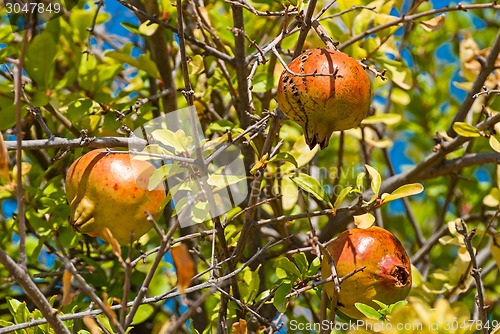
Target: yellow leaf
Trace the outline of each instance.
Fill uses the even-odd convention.
[[[159,25],[157,23],[153,23],[149,20],[147,20],[140,25],[138,31],[143,35],[148,36],[152,36],[156,31]]]
[[[368,213],[364,213],[366,214],[356,216],[352,216],[354,217],[354,223],[357,227],[362,229],[366,229],[373,225],[374,221],[375,223],[375,218],[372,214]]]
[[[413,195],[421,193],[424,189],[422,185],[418,183],[413,183],[415,184],[410,184],[404,185],[400,187],[395,190],[390,194],[386,193],[382,194],[381,199],[382,199],[382,203],[386,203],[397,199]]]
[[[242,319],[240,319],[240,320],[232,325],[232,333],[235,334],[247,334],[247,324],[246,320]]]
[[[30,171],[32,167],[32,166],[30,163],[26,162],[22,162],[21,167],[21,174],[22,176],[26,176]],[[15,179],[17,176],[17,166],[16,164],[13,168],[13,175]]]
[[[257,171],[263,167],[265,166],[265,165],[268,161],[269,154],[267,152],[260,160],[256,162],[250,171],[251,174],[253,175]]]
[[[489,139],[489,143],[492,149],[499,153],[500,153],[500,143],[497,138],[492,135],[491,135]]]
[[[195,267],[195,263],[190,254],[188,248],[186,244],[182,243],[177,246],[171,248],[171,253],[176,270],[177,280],[177,285],[180,292],[183,293],[189,286],[193,277],[194,277],[196,272]]]
[[[489,194],[484,197],[483,202],[484,205],[490,207],[498,207],[500,204],[500,189],[495,187],[490,190]]]
[[[445,14],[441,14],[441,15],[435,17],[429,20],[420,22],[420,24],[424,30],[428,32],[432,32],[438,29],[444,25],[445,21]]]
[[[73,277],[73,275],[67,270],[65,270],[63,274],[62,281],[62,287],[63,295],[62,300],[61,302],[62,306],[66,306],[70,304],[73,298],[73,293],[71,285],[71,281]]]
[[[393,113],[389,113],[387,114],[383,114],[375,115],[365,118],[362,122],[362,124],[372,124],[383,123],[387,125],[393,125],[401,121],[402,117],[401,115]]]

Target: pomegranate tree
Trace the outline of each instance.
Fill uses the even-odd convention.
[[[345,279],[341,284],[338,299],[339,310],[352,318],[360,318],[364,315],[356,309],[355,303],[360,302],[378,308],[377,304],[372,301],[377,300],[386,304],[392,304],[405,298],[408,294],[412,285],[410,260],[401,243],[391,232],[379,227],[372,226],[366,229],[355,228],[343,232],[327,246],[334,262],[338,277],[340,278],[356,270],[364,267],[364,269]],[[332,271],[326,255],[322,263],[322,275],[324,279],[332,275]],[[328,282],[324,287],[328,295],[332,298],[334,286],[334,282]]]
[[[105,229],[109,229],[113,237],[121,244],[126,244],[130,242],[132,232],[134,241],[149,231],[152,225],[147,221],[145,211],[149,212],[157,220],[163,211],[166,195],[162,184],[149,192],[148,187],[148,182],[155,169],[148,161],[131,160],[132,156],[128,152],[118,153],[110,153],[103,149],[91,151],[77,159],[69,168],[66,179],[66,194],[71,207],[70,216],[70,223],[76,231],[106,239]]]
[[[357,126],[368,115],[371,101],[371,86],[369,78],[361,65],[353,58],[342,52],[331,49],[314,49],[305,51],[288,65],[289,72],[286,68],[281,75],[278,88],[277,97],[278,104],[283,113],[303,127],[306,141],[311,149],[318,143],[322,149],[328,146],[329,139],[333,131],[346,130]]]

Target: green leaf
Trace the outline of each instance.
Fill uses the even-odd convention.
[[[273,304],[279,312],[285,312],[286,310],[286,296],[290,293],[291,289],[291,284],[289,283],[282,283],[275,292],[273,300]]]
[[[381,308],[379,309],[384,309],[388,308],[388,305],[380,301],[376,300],[371,300],[375,303]]]
[[[281,268],[287,272],[288,273],[296,276],[300,278],[301,274],[299,270],[295,264],[287,258],[285,257],[281,257],[277,262],[276,267]]]
[[[205,132],[208,137],[214,133],[224,133],[231,130],[235,127],[234,123],[228,120],[222,119],[223,120],[218,120],[210,124]]]
[[[396,310],[407,305],[409,303],[405,300],[402,300],[388,306],[388,314],[391,314]]]
[[[144,304],[140,306],[139,307],[135,315],[134,316],[131,325],[136,325],[141,323],[145,321],[152,315],[154,311],[154,307],[152,305],[148,304]]]
[[[58,49],[56,43],[51,35],[47,32],[43,32],[40,34],[35,36],[33,40],[28,44],[25,63],[25,68],[30,78],[36,82],[39,89],[45,89],[49,88],[53,78],[54,67],[54,63]]]
[[[489,139],[489,143],[492,149],[497,152],[500,153],[500,143],[496,137],[492,135],[491,135]]]
[[[263,93],[271,90],[274,86],[274,81],[272,73],[264,72],[262,73],[257,73],[254,77],[252,88],[252,91],[256,93]]]
[[[368,318],[370,319],[377,320],[381,320],[383,319],[383,315],[381,314],[372,307],[362,303],[355,303],[355,307]]]
[[[344,188],[343,188],[338,196],[335,201],[334,206],[335,209],[338,209],[343,200],[344,200],[353,188],[349,186]]]
[[[374,124],[383,123],[387,125],[393,125],[401,121],[402,117],[401,115],[392,113],[386,113],[388,114],[383,114],[371,116],[366,118],[361,122],[364,124]]]
[[[139,27],[136,25],[129,22],[125,22],[123,21],[119,23],[126,29],[135,34],[140,34]]]
[[[321,265],[321,261],[320,261],[319,257],[315,257],[313,261],[311,262],[310,267],[308,271],[308,274],[311,276],[316,275],[320,269]]]
[[[9,311],[12,315],[15,315],[18,309],[22,304],[23,303],[14,298],[7,296],[6,298],[7,304]]]
[[[373,191],[376,197],[378,197],[379,192],[381,184],[381,177],[377,170],[367,164],[365,164],[365,166],[370,176],[371,180],[371,188]]]
[[[157,30],[159,25],[157,23],[153,23],[149,20],[147,20],[140,25],[138,29],[141,34],[145,36],[152,36],[156,31]]]
[[[298,168],[298,164],[294,156],[287,152],[281,152],[271,157],[273,158],[269,159],[269,162],[280,161],[284,161],[292,163],[294,166]]]
[[[304,253],[302,252],[298,253],[294,253],[292,257],[294,258],[295,262],[296,265],[300,272],[303,273],[307,272],[307,270],[309,266],[307,259]]]
[[[292,181],[297,184],[300,188],[309,193],[319,200],[325,201],[331,205],[330,201],[325,192],[319,181],[307,174],[303,173],[300,173],[296,176],[291,177]]]
[[[381,197],[382,203],[385,203],[401,198],[414,195],[421,193],[424,189],[424,188],[421,184],[417,183],[412,183],[414,184],[410,184],[404,185],[398,188],[391,193],[392,194],[384,193]]]
[[[455,122],[453,125],[453,130],[459,135],[465,137],[479,137],[480,135],[480,131],[476,128],[466,123],[462,122]]]
[[[387,70],[387,74],[390,79],[401,88],[404,90],[410,90],[413,85],[413,79],[411,70],[403,63],[399,61],[392,60],[387,58],[377,58],[377,61],[382,65],[380,66]]]

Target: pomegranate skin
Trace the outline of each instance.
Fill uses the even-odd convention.
[[[333,76],[305,76],[295,75],[285,70],[281,75],[278,87],[277,98],[279,107],[288,117],[302,126],[307,143],[311,149],[319,143],[321,149],[327,148],[332,132],[346,130],[357,126],[368,115],[371,102],[371,84],[368,76],[361,65],[353,58],[342,52],[331,49],[312,49],[304,52],[290,63],[287,67],[295,74],[337,74]]]
[[[377,300],[387,304],[392,304],[406,298],[410,291],[412,283],[411,274],[411,265],[407,254],[399,240],[390,232],[379,227],[373,226],[367,229],[354,228],[343,232],[331,243],[327,247],[334,261],[338,276],[341,278],[357,269],[365,267],[363,270],[344,280],[341,284],[338,299],[338,306],[340,311],[353,318],[362,318],[363,314],[355,307],[355,303],[363,303],[378,309],[378,305],[372,301]],[[322,278],[328,278],[332,272],[325,256],[322,263]],[[333,295],[334,284],[329,281],[324,287],[329,297]]]
[[[69,169],[66,178],[66,192],[70,208],[70,223],[75,231],[106,239],[104,231],[107,227],[116,240],[122,245],[130,243],[132,233],[135,241],[151,229],[152,225],[146,218],[145,211],[149,212],[155,219],[159,219],[165,204],[166,195],[162,183],[155,189],[149,191],[147,187],[150,178],[155,169],[148,161],[131,160],[132,156],[126,152],[122,153],[110,153],[103,149],[98,149],[89,152],[75,160]]]

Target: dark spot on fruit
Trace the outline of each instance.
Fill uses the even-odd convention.
[[[113,187],[114,190],[117,190],[119,187],[117,183],[115,183]]]

